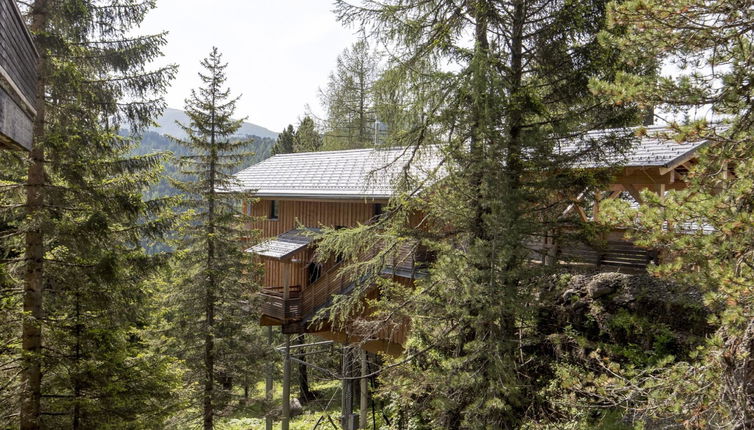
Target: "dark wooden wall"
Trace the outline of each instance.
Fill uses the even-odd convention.
[[[0,144],[7,146],[14,145],[29,149],[31,144],[32,122],[34,111],[33,105],[35,98],[37,79],[37,53],[33,45],[32,40],[21,17],[14,0],[0,0]]]

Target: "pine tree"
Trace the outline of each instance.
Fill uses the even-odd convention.
[[[301,120],[294,136],[294,152],[315,152],[320,150],[322,146],[322,137],[318,131],[315,122],[310,116],[307,115]]]
[[[21,429],[56,428],[157,427],[170,408],[173,389],[167,361],[148,355],[139,339],[138,327],[147,318],[139,310],[147,295],[143,281],[155,263],[142,252],[139,243],[145,233],[162,231],[158,218],[148,215],[152,207],[141,201],[140,193],[155,178],[162,156],[152,155],[134,158],[127,156],[132,142],[117,135],[121,124],[129,123],[135,131],[145,126],[164,106],[160,95],[175,72],[173,66],[149,71],[144,65],[160,55],[164,35],[134,36],[133,31],[153,6],[152,2],[135,3],[75,1],[51,2],[34,0],[26,9],[40,56],[33,145],[28,162],[28,174],[22,187],[12,186],[3,189],[4,197],[12,200],[17,189],[26,189],[21,204],[12,206],[9,218],[18,219],[18,209],[24,212],[16,232],[25,236],[11,235],[10,247],[23,252],[24,258],[12,266],[16,279],[23,279],[22,293],[21,334],[18,402],[3,406],[4,411],[16,411]],[[13,378],[3,386],[15,386]],[[147,216],[156,222],[142,223]]]
[[[720,428],[741,429],[754,427],[754,303],[751,292],[754,287],[754,196],[751,178],[754,173],[754,142],[750,83],[754,77],[751,65],[751,49],[753,45],[751,7],[747,2],[686,0],[630,1],[611,7],[610,20],[612,25],[627,28],[624,34],[605,38],[620,47],[625,62],[651,61],[674,65],[677,69],[672,76],[650,77],[629,73],[594,82],[593,88],[616,104],[632,103],[658,107],[669,116],[686,117],[684,122],[669,121],[668,137],[680,140],[708,140],[707,147],[697,161],[689,166],[686,189],[669,191],[663,196],[644,194],[642,206],[637,210],[619,206],[613,209],[614,220],[635,225],[638,243],[660,250],[672,259],[655,269],[655,274],[698,288],[704,295],[705,303],[714,314],[711,319],[718,331],[693,360],[669,362],[651,372],[636,374],[630,372],[609,380],[609,392],[644,400],[627,405],[642,414],[683,424],[690,428]],[[709,118],[699,118],[698,112],[710,112],[726,120],[724,128],[708,123]]]
[[[249,231],[241,229],[242,218],[238,204],[239,200],[252,201],[248,193],[233,191],[236,184],[232,174],[243,159],[251,155],[244,150],[252,144],[252,140],[239,140],[231,138],[244,121],[232,119],[238,98],[230,98],[230,90],[225,88],[225,65],[217,48],[213,48],[209,56],[202,61],[204,72],[199,74],[203,86],[192,92],[185,109],[191,124],[181,125],[188,137],[175,140],[191,150],[191,155],[181,157],[182,173],[194,180],[175,184],[185,194],[186,222],[179,234],[177,272],[182,274],[174,287],[171,300],[176,305],[171,317],[181,357],[190,368],[189,379],[200,382],[202,389],[195,395],[201,404],[203,428],[213,429],[215,415],[228,404],[230,379],[238,373],[244,355],[250,353],[249,346],[243,343],[246,326],[257,323],[250,309],[253,274],[249,254],[244,251],[244,241],[249,239]],[[221,379],[226,389],[217,390]]]
[[[294,151],[295,133],[293,126],[289,124],[287,128],[279,135],[278,134],[277,140],[271,151],[271,155],[284,154],[292,153]]]
[[[411,235],[438,255],[414,293],[381,280],[381,306],[386,315],[412,317],[409,365],[383,381],[398,405],[409,409],[416,425],[431,428],[515,428],[542,411],[544,400],[536,395],[550,375],[546,362],[536,353],[539,345],[536,298],[540,270],[528,264],[527,237],[541,237],[561,227],[580,229],[577,221],[561,217],[568,195],[575,196],[586,186],[601,186],[609,178],[566,168],[582,157],[596,157],[596,149],[621,148],[626,141],[619,136],[592,143],[581,154],[559,154],[555,147],[560,139],[577,137],[592,129],[629,124],[639,120],[637,107],[615,108],[594,97],[588,86],[590,75],[613,76],[612,51],[601,48],[596,36],[603,25],[606,1],[569,2],[537,1],[364,1],[359,7],[339,0],[336,7],[341,20],[371,29],[392,52],[392,85],[419,96],[406,109],[419,121],[400,131],[400,142],[410,145],[415,158],[430,153],[443,158],[444,179],[429,193],[417,194],[420,185],[407,173],[400,182],[407,194],[394,198],[380,222],[350,230],[329,231],[319,246],[322,257],[343,253],[355,258],[377,242],[384,251],[367,264],[354,264],[351,270],[378,274],[392,244],[405,242]],[[358,290],[334,316],[341,321],[359,297]],[[426,216],[419,230],[405,223],[417,212]],[[454,64],[447,72],[439,65]]]
[[[374,51],[370,49],[367,39],[363,36],[359,40],[340,54],[337,59],[336,69],[330,74],[327,86],[320,96],[323,105],[327,113],[324,136],[325,146],[329,149],[349,149],[373,146],[373,135],[371,131],[375,121],[373,88],[378,77],[378,64],[380,56]]]

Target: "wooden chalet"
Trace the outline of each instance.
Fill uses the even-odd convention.
[[[257,220],[247,227],[261,231],[262,242],[247,250],[257,255],[264,265],[261,325],[279,326],[287,336],[284,351],[283,399],[290,398],[291,333],[311,333],[324,339],[345,344],[359,344],[361,348],[362,376],[366,374],[366,351],[396,355],[402,353],[411,321],[393,321],[390,329],[380,330],[363,338],[356,332],[335,328],[325,321],[315,321],[315,316],[330,305],[335,294],[350,294],[355,282],[339,275],[340,261],[315,261],[316,235],[322,227],[350,227],[367,223],[380,213],[393,194],[393,182],[403,174],[411,152],[401,148],[392,148],[276,155],[236,174],[242,189],[255,192],[258,200],[251,204],[245,203],[243,209]],[[703,142],[678,143],[661,137],[662,128],[649,127],[644,135],[635,139],[630,149],[624,153],[604,154],[600,163],[581,162],[577,167],[586,169],[611,168],[616,172],[614,182],[604,190],[585,190],[581,196],[568,198],[572,202],[565,214],[573,211],[585,221],[599,217],[600,202],[612,198],[627,198],[641,203],[640,191],[649,189],[661,195],[667,190],[684,188],[683,178]],[[557,235],[528,243],[534,263],[563,261],[615,270],[643,270],[657,255],[625,240],[621,231],[610,232],[600,245],[577,243],[557,243]],[[410,288],[427,259],[417,251],[400,250],[392,265],[382,274]],[[355,428],[349,378],[343,378],[342,428]],[[436,156],[426,157],[409,169],[414,177],[421,177],[436,168],[442,160]],[[589,141],[597,140],[610,131],[589,133],[584,140],[564,141],[559,149],[566,152],[577,151]],[[367,390],[366,379],[362,377],[361,413],[364,420]],[[288,429],[288,401],[284,400],[282,428]],[[266,389],[271,392],[272,380],[270,375]],[[266,427],[272,429],[272,421],[268,419]]]
[[[368,222],[379,213],[392,195],[392,182],[400,174],[409,156],[405,149],[363,149],[356,150],[276,155],[240,172],[237,177],[245,190],[254,190],[259,201],[244,207],[248,214],[261,220],[247,227],[260,230],[264,241],[248,250],[259,256],[264,265],[262,325],[281,326],[284,333],[309,333],[341,342],[356,342],[364,340],[319,324],[311,324],[316,313],[330,304],[333,294],[348,294],[354,282],[336,276],[340,265],[338,261],[314,262],[314,235],[323,227],[350,227]],[[598,217],[600,201],[613,198],[628,198],[641,203],[640,191],[648,189],[662,195],[666,190],[684,188],[683,177],[704,141],[680,143],[661,137],[662,127],[647,127],[644,136],[636,138],[630,149],[623,153],[608,154],[600,164],[585,161],[579,168],[616,168],[615,180],[606,190],[590,190],[590,199],[578,196],[567,210],[576,212],[585,221]],[[637,247],[623,238],[623,231],[609,233],[600,247],[589,244],[559,244],[549,237],[528,244],[534,251],[532,260],[551,261],[574,261],[580,264],[598,266],[613,270],[642,270],[658,256],[650,250]],[[367,351],[400,354],[410,324],[403,322],[400,329],[385,333],[378,339],[369,339],[362,343]],[[422,256],[404,255],[385,275],[410,286],[418,265],[423,264]],[[588,140],[598,139],[610,130],[589,133],[583,141],[564,142],[560,150],[575,151]],[[436,159],[424,160],[424,170],[429,171],[440,161]],[[423,174],[419,166],[413,174]]]
[[[35,104],[37,81],[37,66],[38,54],[15,0],[0,0],[0,147],[27,150],[31,150],[33,118],[36,114]]]
[[[284,333],[313,333],[323,338],[343,342],[365,340],[330,328],[326,322],[313,323],[315,315],[329,304],[334,294],[347,294],[355,283],[337,275],[341,263],[335,260],[322,262],[314,261],[314,237],[322,227],[345,228],[367,223],[380,213],[392,194],[391,180],[400,172],[408,155],[404,149],[376,150],[357,150],[277,155],[247,169],[237,175],[244,188],[254,190],[259,200],[251,205],[245,204],[245,212],[259,220],[248,227],[260,230],[263,242],[247,250],[259,256],[264,265],[262,325],[281,326]],[[371,352],[401,353],[408,325],[402,324],[400,329],[385,333],[381,338],[368,340],[362,345]],[[390,276],[397,281],[410,284],[416,274],[417,258],[406,251],[385,276]]]

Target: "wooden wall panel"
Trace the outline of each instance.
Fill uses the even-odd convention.
[[[278,212],[279,216],[277,220],[267,219],[270,213],[271,199],[262,199],[251,205],[251,216],[258,217],[264,219],[249,224],[248,229],[261,229],[261,237],[266,238],[273,237],[286,232],[295,228],[300,224],[306,227],[318,228],[324,226],[333,227],[338,226],[351,227],[368,222],[374,215],[375,208],[374,203],[361,201],[334,202],[318,201],[284,200],[278,200],[279,207]],[[243,210],[248,213],[248,205]]]

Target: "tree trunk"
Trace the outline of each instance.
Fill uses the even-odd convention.
[[[25,270],[23,300],[22,339],[23,366],[21,371],[20,430],[36,430],[40,428],[40,409],[42,372],[41,367],[43,302],[44,274],[43,269],[44,247],[44,238],[42,228],[39,223],[39,211],[43,209],[44,201],[45,172],[44,165],[44,151],[40,143],[44,136],[46,71],[47,53],[43,46],[38,46],[41,54],[37,63],[38,75],[35,103],[37,112],[33,128],[33,139],[26,188],[26,220],[32,224],[25,235]],[[37,34],[47,28],[48,12],[47,0],[36,0],[31,8],[32,32]]]
[[[207,246],[208,246],[207,261],[208,276],[205,309],[206,324],[205,345],[205,376],[204,399],[204,430],[213,430],[214,408],[213,403],[214,391],[214,366],[215,362],[214,349],[214,336],[215,290],[216,285],[215,266],[215,241],[214,237],[215,231],[214,224],[215,202],[214,195],[215,191],[216,163],[217,154],[215,136],[215,101],[213,96],[212,105],[211,132],[210,136],[211,150],[209,178],[208,203]],[[213,91],[216,86],[212,85]]]
[[[298,378],[300,395],[299,399],[303,405],[315,399],[315,395],[310,389],[308,378],[308,367],[302,363],[298,363]],[[305,343],[305,337],[303,334],[299,336],[298,335],[296,344],[300,345]],[[297,351],[302,351],[302,353],[296,355],[299,360],[305,361],[305,356],[303,355],[303,348],[298,348]]]

